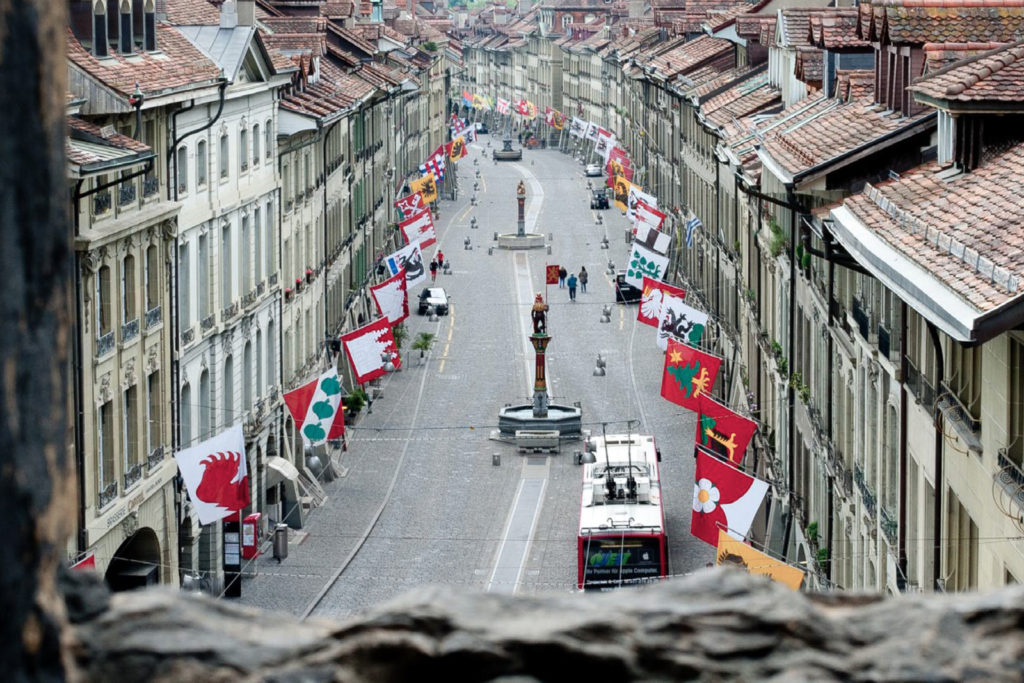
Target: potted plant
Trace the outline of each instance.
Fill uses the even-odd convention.
[[[355,387],[350,392],[343,400],[346,413],[349,417],[353,417],[361,410],[368,400],[368,394],[360,387]]]
[[[413,343],[412,348],[420,351],[420,357],[422,360],[425,356],[425,352],[430,350],[435,339],[435,334],[431,333],[423,332],[422,331]]]
[[[307,282],[311,283],[313,279],[314,273],[313,269],[307,267],[305,271],[305,275],[306,279]]]
[[[396,325],[392,328],[392,332],[395,343],[396,350],[400,352],[408,336],[408,331],[402,323]]]

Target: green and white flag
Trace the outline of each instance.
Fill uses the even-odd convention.
[[[344,426],[341,385],[336,370],[332,367],[318,378],[284,395],[284,400],[302,436],[305,445],[311,447],[324,443],[329,439],[340,438],[344,433]]]
[[[626,274],[626,281],[638,289],[642,289],[644,276],[660,281],[664,279],[669,259],[667,255],[660,254],[634,241],[631,254],[627,263]]]

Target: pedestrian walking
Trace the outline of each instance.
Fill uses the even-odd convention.
[[[575,274],[571,274],[573,275],[569,275],[567,282],[570,298],[571,301],[575,301],[577,285],[578,280]]]
[[[437,252],[436,259],[438,264],[438,268],[443,271],[444,265],[444,254],[439,248]]]
[[[559,266],[559,288],[565,288],[566,279],[568,272],[564,266]]]
[[[588,274],[585,267],[582,265],[578,276],[581,292],[585,294],[587,290]]]
[[[436,281],[436,277],[438,269],[438,262],[436,258],[430,262],[429,268],[432,282]]]

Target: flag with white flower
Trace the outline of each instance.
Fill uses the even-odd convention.
[[[768,490],[768,483],[755,478],[703,452],[698,452],[697,459],[691,522],[691,534],[715,547],[719,546],[719,530],[724,531],[737,540],[744,540]]]

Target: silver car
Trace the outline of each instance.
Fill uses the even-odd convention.
[[[603,171],[601,165],[596,163],[586,164],[585,171],[585,175],[589,177],[599,177],[603,175]]]

